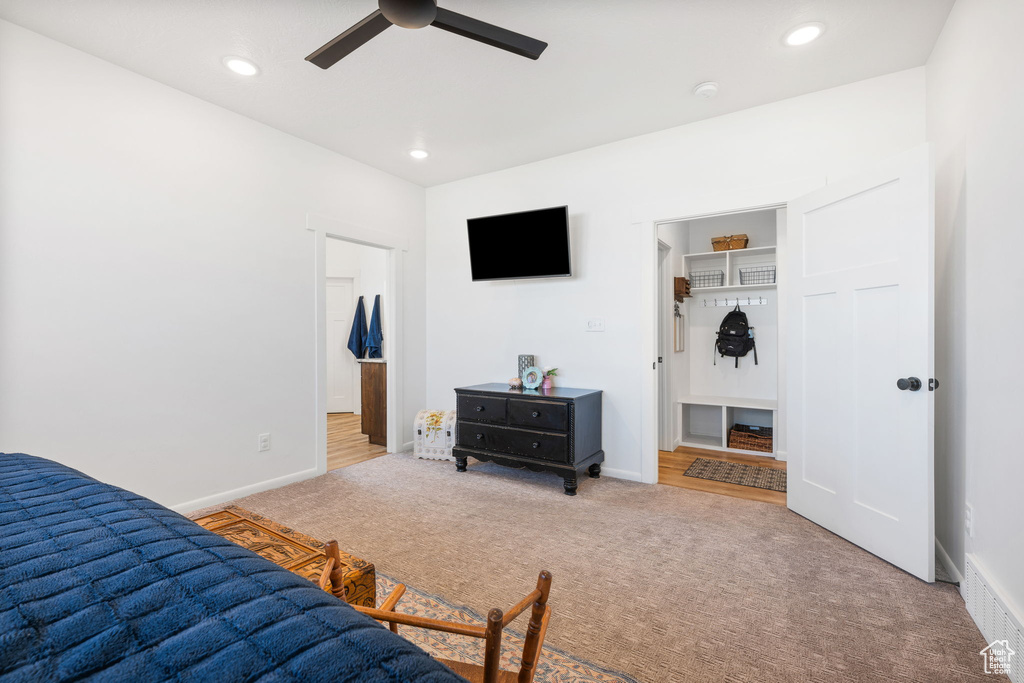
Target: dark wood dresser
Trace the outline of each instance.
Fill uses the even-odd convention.
[[[387,445],[386,363],[382,361],[359,361],[361,368],[361,430],[363,434],[368,435],[370,444]]]
[[[466,472],[468,457],[508,466],[555,473],[563,478],[564,491],[568,495],[576,495],[578,477],[585,470],[594,478],[599,477],[604,455],[601,445],[602,391],[565,388],[514,390],[503,384],[492,383],[454,389],[457,395],[456,441],[453,450],[458,472]]]

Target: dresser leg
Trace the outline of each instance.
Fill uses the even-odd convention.
[[[458,472],[467,472],[467,457],[456,457],[456,468]]]
[[[601,471],[601,463],[595,463],[590,465],[588,469],[588,473],[591,478],[599,478]]]
[[[575,474],[571,476],[564,477],[563,487],[566,495],[575,496],[577,493],[577,478]]]

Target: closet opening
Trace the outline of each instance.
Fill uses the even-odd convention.
[[[658,483],[786,505],[785,445],[779,387],[782,383],[779,289],[784,283],[785,207],[775,207],[658,222],[655,226],[658,243],[657,311],[658,367]]]
[[[324,293],[326,336],[326,467],[329,471],[387,454],[387,377],[391,335],[395,334],[386,321],[386,310],[391,304],[388,288],[389,271],[388,250],[328,236],[326,240],[325,283]]]

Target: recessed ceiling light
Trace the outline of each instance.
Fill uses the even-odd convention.
[[[719,86],[717,82],[707,81],[709,82],[703,82],[695,86],[693,90],[693,95],[702,99],[709,99],[714,97],[718,94]]]
[[[244,76],[254,76],[259,74],[260,70],[254,63],[247,59],[233,56],[229,56],[224,58],[223,62],[225,66],[235,73]]]
[[[427,158],[430,154],[425,150],[421,149],[409,149],[409,155],[415,159],[423,159]]]
[[[791,46],[801,46],[809,43],[821,36],[824,31],[824,24],[817,22],[812,22],[800,25],[787,32],[784,38],[785,44]]]

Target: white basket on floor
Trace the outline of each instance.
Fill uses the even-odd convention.
[[[414,424],[414,449],[413,454],[420,458],[429,459],[454,461],[452,453],[455,437],[456,414],[455,410],[441,411],[422,410],[417,413]]]

